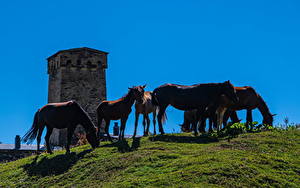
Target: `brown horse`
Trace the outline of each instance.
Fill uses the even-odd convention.
[[[101,102],[97,108],[98,127],[100,128],[103,119],[104,119],[106,124],[105,129],[105,131],[110,141],[112,141],[112,140],[109,134],[109,125],[111,120],[116,120],[121,119],[121,125],[120,129],[119,140],[125,139],[124,138],[124,133],[127,120],[129,115],[131,111],[131,108],[135,101],[142,101],[142,99],[144,95],[144,89],[146,85],[142,86],[138,86],[130,88],[129,87],[129,92],[123,97],[117,100],[113,101],[105,101]]]
[[[148,113],[152,113],[153,117],[154,135],[156,134],[156,126],[155,128],[156,122],[156,112],[157,108],[152,104],[151,100],[151,92],[149,91],[145,91],[147,92],[144,92],[143,100],[141,101],[136,101],[135,106],[135,127],[133,137],[135,137],[138,124],[139,114],[142,114],[143,116],[144,135],[145,136],[149,134],[150,121]]]
[[[224,94],[234,102],[237,102],[238,100],[235,90],[232,84],[228,81],[222,83],[198,84],[190,86],[186,86],[173,84],[166,84],[159,87],[154,90],[152,95],[153,101],[152,99],[153,104],[159,106],[158,118],[159,130],[161,134],[165,134],[162,125],[162,118],[168,105],[171,105],[176,108],[180,110],[188,110],[197,109],[197,116],[200,120],[202,113],[205,112],[206,108],[216,101],[220,96]],[[197,133],[197,129],[198,128],[194,127],[195,136]]]
[[[180,125],[181,127],[182,132],[191,132],[189,131],[194,130],[194,127],[197,126],[199,119],[197,116],[197,110],[195,109],[193,110],[184,111],[184,120],[183,124]]]
[[[252,87],[248,86],[242,87],[235,87],[236,93],[239,99],[238,103],[234,103],[227,98],[229,97],[222,95],[218,101],[212,109],[212,113],[210,114],[211,118],[215,118],[213,119],[215,127],[219,130],[223,122],[224,128],[226,125],[230,116],[232,123],[237,123],[241,121],[238,117],[236,111],[246,109],[247,111],[246,124],[247,128],[253,120],[252,115],[252,110],[257,108],[261,113],[263,117],[263,124],[273,125],[273,116],[270,111],[266,103],[263,99]],[[205,126],[201,124],[200,129],[204,130]],[[212,116],[217,115],[217,118]],[[210,127],[211,130],[211,124]]]
[[[230,115],[236,116],[236,112],[235,111],[246,109],[247,110],[246,123],[247,128],[252,121],[253,121],[252,114],[252,110],[258,108],[263,117],[263,124],[273,125],[273,116],[274,116],[270,111],[266,103],[263,99],[255,90],[255,89],[249,86],[246,86],[242,87],[235,87],[237,95],[239,99],[238,103],[233,103],[224,97],[223,100],[223,104],[228,103],[222,107],[227,108],[225,113],[224,116],[224,126],[226,126],[226,123]]]
[[[35,113],[34,120],[33,124],[30,130],[25,134],[23,138],[22,137],[23,142],[31,143],[37,137],[37,151],[40,151],[40,146],[41,136],[45,126],[47,127],[47,132],[45,138],[48,153],[52,153],[49,142],[49,139],[54,128],[60,129],[67,128],[67,137],[66,154],[70,153],[70,144],[74,131],[78,124],[82,125],[86,132],[86,138],[93,148],[99,147],[99,142],[97,138],[97,129],[92,122],[88,115],[77,102],[73,101],[67,101],[69,102],[57,103],[50,103],[46,105],[41,108]]]
[[[209,120],[209,132],[212,132],[213,128],[213,123],[216,128],[217,126],[217,116],[216,111],[213,112],[208,109],[207,109],[202,116],[202,117],[199,121],[199,119],[196,114],[197,114],[197,110],[194,110],[184,111],[184,120],[183,124],[180,125],[183,132],[190,132],[195,129],[193,128],[198,125],[199,131],[199,132],[204,133],[205,133],[206,121],[207,117]],[[236,115],[236,113],[231,113],[230,117],[233,122],[238,122],[240,121]]]

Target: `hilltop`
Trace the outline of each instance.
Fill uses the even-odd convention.
[[[267,187],[271,186],[288,187],[299,187],[300,183],[300,144],[300,130],[293,129],[282,131],[275,130],[257,133],[249,133],[240,135],[230,141],[206,135],[195,137],[190,134],[171,134],[145,137],[134,140],[130,139],[122,143],[101,142],[101,147],[94,150],[88,145],[73,148],[69,156],[64,155],[65,151],[58,151],[51,155],[45,153],[38,156],[32,156],[8,163],[0,164],[0,186],[22,187],[35,186],[64,186],[68,187],[75,186],[80,187],[84,186],[127,187],[139,186],[144,187],[164,186],[187,187],[224,187]]]

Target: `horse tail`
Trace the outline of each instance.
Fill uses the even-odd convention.
[[[166,122],[167,118],[166,112],[164,112],[164,114],[162,116],[162,124],[164,124]],[[155,106],[156,110],[156,114],[158,114],[159,110],[159,106]]]
[[[22,142],[25,143],[29,144],[33,142],[33,141],[37,136],[37,135],[39,128],[39,120],[38,115],[39,117],[39,111],[37,111],[34,116],[34,119],[33,124],[29,131],[22,137]]]

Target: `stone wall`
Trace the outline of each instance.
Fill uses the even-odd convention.
[[[0,163],[3,163],[16,160],[22,158],[29,156],[30,156],[36,153],[36,151],[30,150],[0,150]]]

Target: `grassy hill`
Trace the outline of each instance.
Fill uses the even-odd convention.
[[[102,142],[101,147],[91,151],[89,145],[74,148],[69,156],[64,155],[65,150],[56,152],[52,155],[46,154],[30,157],[8,163],[0,164],[0,186],[20,187],[37,186],[64,186],[69,187],[74,186],[82,187],[82,185],[94,187],[131,187],[135,186],[148,187],[164,186],[183,187],[267,187],[271,186],[284,187],[300,187],[300,130],[293,129],[285,131],[270,131],[258,133],[251,133],[240,135],[229,142],[218,138],[205,135],[196,138],[190,134],[170,134],[162,136],[148,137],[134,140],[128,139],[128,142],[116,143]]]

